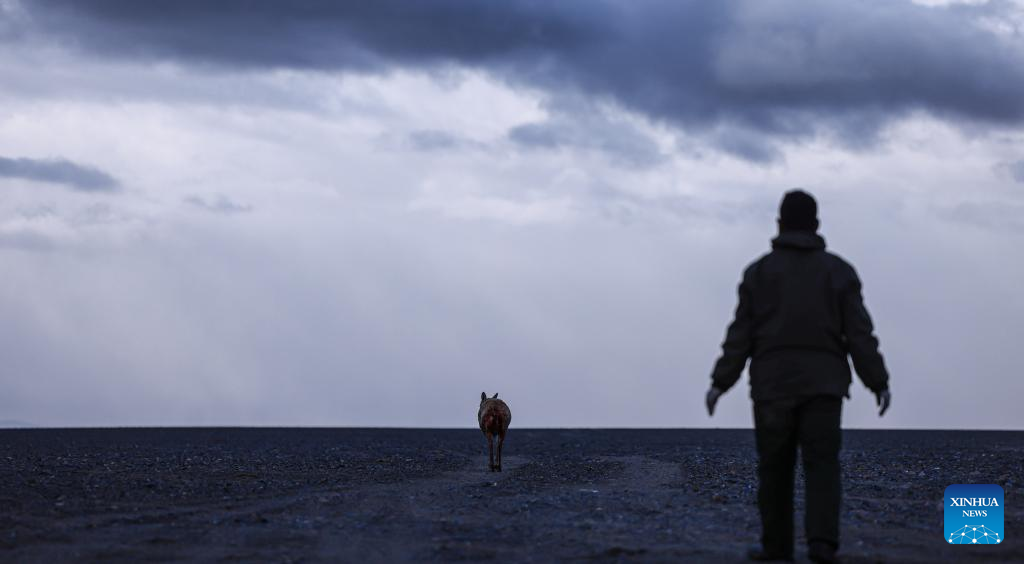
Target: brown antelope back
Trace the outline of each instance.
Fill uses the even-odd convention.
[[[507,431],[511,421],[511,411],[507,404],[502,400],[497,398],[495,393],[495,397],[487,398],[483,394],[478,413],[478,422],[481,430],[486,434],[504,435]]]

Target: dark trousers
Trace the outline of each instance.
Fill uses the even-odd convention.
[[[754,402],[755,433],[759,462],[758,468],[759,482],[758,501],[762,523],[762,546],[767,551],[784,554],[793,554],[793,510],[794,470],[798,445],[801,452],[805,475],[806,499],[805,528],[808,542],[822,541],[839,548],[839,515],[841,495],[839,453],[841,446],[840,424],[842,399],[830,395]]]

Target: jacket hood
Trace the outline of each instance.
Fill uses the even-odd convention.
[[[816,233],[805,231],[783,231],[776,238],[772,239],[772,249],[785,248],[790,248],[806,250],[824,250],[826,246],[825,239]]]

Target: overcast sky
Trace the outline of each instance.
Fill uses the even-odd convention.
[[[781,195],[799,185],[816,195],[828,246],[857,266],[892,378],[893,409],[880,421],[870,393],[855,379],[844,419],[847,427],[1024,428],[1019,346],[1024,305],[1024,5],[1011,1],[568,1],[298,2],[79,0],[0,0],[0,419],[42,425],[255,425],[474,426],[479,391],[500,392],[514,411],[513,426],[751,426],[746,376],[724,398],[712,420],[702,404],[744,266],[768,250]]]

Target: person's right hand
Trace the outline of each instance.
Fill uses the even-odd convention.
[[[880,417],[884,415],[890,406],[891,400],[891,394],[889,390],[885,389],[875,394],[876,398],[876,404],[879,408],[879,415]]]

